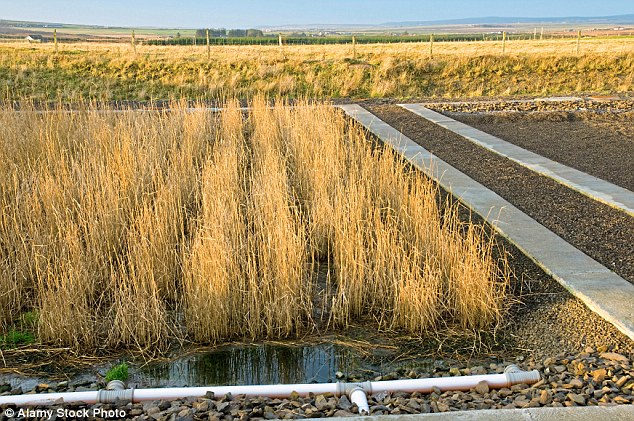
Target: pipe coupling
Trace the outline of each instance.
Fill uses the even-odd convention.
[[[126,400],[133,401],[134,388],[126,389],[125,387],[125,383],[119,380],[114,380],[109,382],[106,389],[102,389],[98,391],[96,398],[96,403],[114,403],[117,399],[122,400]]]

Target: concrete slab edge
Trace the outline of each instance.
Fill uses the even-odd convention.
[[[625,280],[574,247],[492,191],[440,159],[436,158],[428,151],[357,104],[338,106],[347,114],[404,157],[408,162],[439,183],[442,188],[448,191],[467,207],[481,216],[506,238],[587,306],[634,341],[634,285]]]
[[[421,117],[461,136],[475,144],[521,165],[539,174],[552,179],[562,184],[593,199],[634,216],[634,192],[570,167],[556,162],[475,128],[427,108],[422,104],[399,104],[399,106]]]
[[[634,419],[634,405],[619,405],[615,406],[564,407],[560,408],[551,407],[518,409],[508,409],[461,411],[427,414],[389,415],[354,417],[368,421],[416,421],[420,420],[441,421],[565,421],[592,420],[629,421]],[[337,421],[350,420],[351,417],[344,418],[336,417],[328,420]]]

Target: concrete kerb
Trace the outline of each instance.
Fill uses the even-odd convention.
[[[562,184],[593,199],[625,212],[634,217],[634,192],[554,161],[520,147],[431,110],[420,104],[399,104],[399,106],[423,118],[457,134],[477,145],[517,163],[537,173],[550,178]]]
[[[355,417],[367,421],[470,421],[567,421],[590,420],[630,421],[634,419],[634,405],[620,405],[616,406],[595,406],[558,408],[552,407],[516,409],[480,410],[447,412],[441,413],[404,415],[390,415]],[[339,421],[352,419],[335,417],[328,420]]]
[[[515,245],[547,273],[560,283],[572,294],[634,341],[634,286],[602,265],[586,255],[540,224],[494,192],[438,158],[369,112],[358,105],[340,105],[342,110],[397,151],[413,165],[436,181],[470,209],[480,215],[500,233]]]

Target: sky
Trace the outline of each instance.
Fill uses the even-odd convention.
[[[241,0],[224,1],[166,0],[51,0],[0,0],[0,19],[87,24],[110,26],[144,26],[182,28],[218,27],[237,28],[298,24],[373,24],[404,21],[422,21],[491,16],[522,17],[604,16],[634,13],[634,0],[628,0],[415,0]]]

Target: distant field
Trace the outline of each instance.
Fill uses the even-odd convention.
[[[508,41],[504,47],[502,41],[474,42],[434,42],[432,57],[429,42],[398,44],[347,45],[275,46],[212,46],[208,51],[206,46],[164,46],[138,45],[134,49],[130,43],[96,44],[60,44],[57,54],[52,44],[0,43],[0,78],[3,88],[2,97],[8,100],[55,100],[72,101],[81,99],[116,100],[142,100],[180,98],[209,100],[221,97],[251,97],[258,93],[275,96],[333,98],[432,97],[437,98],[554,95],[585,93],[631,93],[633,89],[634,67],[634,38],[583,39],[577,56],[577,40]]]
[[[33,33],[47,35],[52,37],[54,30],[56,30],[59,37],[78,37],[85,36],[90,37],[117,38],[130,37],[132,29],[128,28],[114,27],[110,28],[85,26],[81,25],[64,25],[61,27],[45,27],[41,26],[33,27],[5,27],[0,29],[0,33],[8,35],[25,35]],[[142,37],[146,36],[155,37],[166,37],[171,36],[175,37],[178,33],[183,37],[190,37],[194,35],[196,29],[135,28],[135,35]]]

